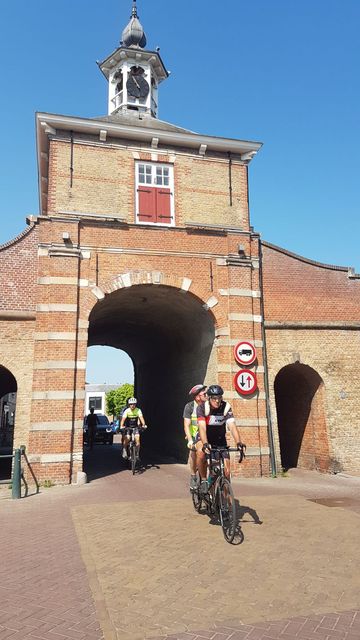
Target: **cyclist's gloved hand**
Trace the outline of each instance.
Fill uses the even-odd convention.
[[[240,454],[239,460],[240,464],[245,457],[246,447],[246,445],[240,442],[238,442],[236,446]]]
[[[203,453],[210,452],[211,447],[208,443],[204,443],[202,449]]]
[[[190,450],[191,449],[193,448],[193,444],[194,444],[192,439],[190,439],[189,441],[188,439],[187,446]]]

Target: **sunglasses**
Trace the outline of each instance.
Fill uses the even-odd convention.
[[[222,396],[210,396],[210,400],[219,401],[223,400],[222,399]]]

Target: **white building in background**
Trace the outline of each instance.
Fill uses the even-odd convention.
[[[120,384],[115,385],[105,384],[86,384],[85,389],[85,406],[84,415],[87,415],[92,407],[94,408],[94,412],[97,413],[107,415],[106,410],[106,395],[109,391],[119,388]]]

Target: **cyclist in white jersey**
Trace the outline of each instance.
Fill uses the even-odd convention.
[[[199,430],[203,451],[210,453],[212,449],[227,447],[226,433],[228,427],[239,451],[245,446],[241,441],[230,404],[223,400],[224,390],[218,385],[210,385],[207,390],[208,400],[197,407],[197,415]],[[228,452],[223,452],[225,476],[230,480],[230,456]],[[202,480],[201,487],[201,491],[205,493],[207,490],[207,482]]]

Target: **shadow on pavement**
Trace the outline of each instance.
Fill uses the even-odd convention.
[[[84,446],[84,470],[87,475],[88,482],[126,471],[129,472],[129,466],[128,461],[122,458],[122,449],[121,444],[115,443],[113,445],[101,444],[94,444],[92,451],[88,446]],[[172,458],[164,457],[143,448],[140,453],[141,459],[136,470],[136,474],[142,474],[151,469],[160,469],[161,464],[175,464],[179,462]]]
[[[263,522],[254,508],[246,505],[240,505],[239,500],[235,497],[236,511],[236,531],[235,536],[231,544],[236,545],[242,544],[245,539],[241,524],[248,523],[261,525]],[[209,514],[208,509],[204,503],[198,513],[209,518],[209,524],[212,525],[218,526],[221,533],[221,525],[217,511],[214,513]],[[251,518],[246,518],[247,513]]]

